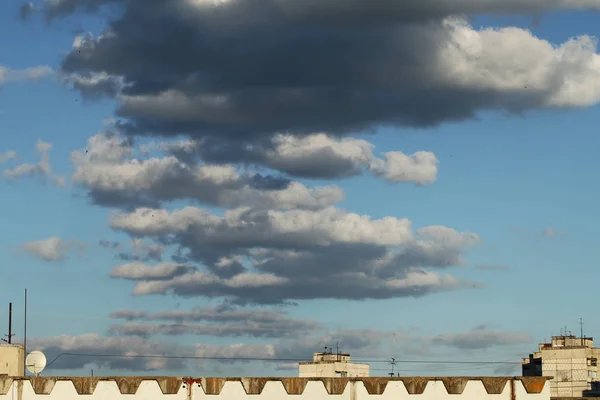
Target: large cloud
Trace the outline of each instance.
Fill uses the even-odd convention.
[[[350,138],[335,138],[322,133],[318,133],[300,137],[289,135],[277,134],[270,140],[251,143],[237,142],[227,142],[211,139],[196,141],[180,141],[173,143],[155,143],[144,147],[149,150],[156,148],[168,151],[180,160],[189,161],[199,157],[203,160],[222,164],[240,162],[268,167],[296,177],[325,179],[344,178],[360,174],[366,170],[391,182],[411,182],[421,185],[433,183],[437,177],[438,161],[434,153],[423,151],[408,155],[398,151],[385,152],[382,159],[373,154],[374,145],[365,140]]]
[[[491,0],[487,1],[467,0],[410,0],[399,2],[391,0],[308,0],[297,2],[286,0],[254,0],[252,5],[277,12],[283,17],[294,20],[304,20],[308,22],[323,22],[329,25],[338,23],[353,24],[367,24],[391,22],[423,20],[442,17],[454,14],[489,14],[493,13],[508,14],[537,13],[559,9],[599,10],[600,6],[595,0],[530,0],[526,2],[515,0]],[[44,3],[45,11],[50,18],[78,11],[97,12],[102,5],[133,3],[133,0],[51,0]],[[240,0],[210,0],[193,2],[199,6],[209,7],[229,3],[240,3]],[[29,2],[24,5],[36,9]]]
[[[435,337],[431,340],[437,344],[441,344],[457,348],[463,350],[481,350],[488,349],[495,346],[504,346],[516,344],[524,344],[532,342],[533,339],[528,334],[521,332],[509,332],[491,329],[485,325],[481,325],[466,332],[442,334]]]
[[[163,276],[165,264],[136,266],[135,271],[129,266],[116,267],[121,271],[132,270],[131,274],[119,273],[112,276],[140,281],[134,289],[134,294],[141,295],[174,293],[184,296],[230,297],[239,302],[276,303],[299,299],[328,298],[359,299],[417,296],[472,284],[434,270],[464,264],[461,255],[463,248],[478,243],[480,237],[473,233],[460,233],[444,226],[431,226],[418,229],[413,233],[410,220],[390,217],[373,220],[367,216],[351,213],[331,207],[318,210],[262,211],[245,208],[226,211],[222,217],[193,206],[171,212],[155,209],[138,209],[130,213],[119,212],[113,215],[111,224],[113,228],[140,237],[148,236],[165,243],[177,245],[187,250],[187,257],[203,266],[177,275]]]
[[[181,370],[185,365],[185,360],[173,358],[137,358],[141,356],[157,355],[162,356],[183,356],[189,353],[185,347],[157,342],[153,342],[139,337],[107,337],[92,333],[75,336],[63,335],[51,337],[30,339],[29,346],[44,350],[49,362],[58,357],[53,365],[53,369],[81,369],[86,366],[97,365],[103,368],[114,369],[122,369],[131,371],[174,370]],[[75,353],[71,356],[62,353]],[[75,354],[82,354],[85,356],[79,356]]]
[[[78,369],[96,365],[110,369],[127,369],[133,371],[180,371],[190,365],[184,358],[197,357],[198,364],[211,360],[215,363],[225,363],[261,361],[273,361],[272,368],[278,368],[278,364],[284,361],[289,364],[295,361],[310,360],[313,352],[322,351],[325,346],[333,350],[338,344],[341,351],[350,352],[354,360],[380,361],[371,365],[374,376],[383,375],[381,365],[391,357],[403,354],[420,354],[424,364],[423,368],[448,369],[448,365],[435,364],[431,366],[425,365],[427,359],[440,363],[440,352],[447,348],[455,355],[466,350],[477,350],[529,343],[531,339],[525,333],[494,330],[481,326],[471,331],[431,336],[421,336],[405,331],[380,331],[369,329],[360,330],[352,329],[307,333],[300,338],[288,336],[284,333],[280,339],[272,338],[270,343],[257,344],[241,342],[220,345],[201,343],[186,345],[175,345],[173,341],[157,341],[142,337],[87,334],[72,336],[66,335],[30,339],[30,346],[44,350],[50,360],[62,353],[70,353],[59,358],[53,365],[53,369]],[[251,364],[253,376],[260,375],[256,364]],[[420,348],[424,346],[430,351],[424,356]],[[490,364],[490,368],[498,368],[502,363]],[[482,368],[475,363],[470,367]],[[474,344],[467,344],[471,338]]]
[[[121,310],[110,315],[130,321],[123,324],[114,324],[110,327],[111,332],[123,335],[147,337],[153,335],[181,335],[185,334],[240,337],[241,336],[264,337],[295,337],[313,333],[321,328],[320,324],[315,321],[291,318],[283,310],[251,309],[241,309],[221,308],[198,308],[191,311],[171,311],[152,314],[148,314],[133,310]]]
[[[102,133],[89,139],[87,149],[73,152],[71,157],[76,169],[72,179],[89,191],[89,195],[95,203],[108,206],[133,207],[145,204],[155,206],[165,202],[181,199],[190,199],[205,204],[223,207],[235,207],[246,205],[262,208],[318,208],[330,205],[343,200],[343,192],[337,186],[328,186],[312,189],[298,182],[290,182],[284,179],[256,174],[241,174],[231,165],[190,164],[182,162],[174,156],[168,156],[139,159],[134,157],[135,150],[130,143],[113,134]]]
[[[366,1],[319,1],[233,0],[215,3],[179,0],[121,1],[125,6],[124,12],[115,18],[101,37],[80,39],[61,65],[64,74],[96,77],[100,91],[105,92],[107,78],[122,83],[118,114],[125,119],[123,128],[136,135],[178,135],[184,133],[198,138],[215,137],[222,141],[240,140],[253,141],[278,134],[306,135],[315,133],[346,134],[387,125],[420,127],[474,118],[479,111],[496,110],[518,113],[533,109],[579,107],[595,104],[600,98],[600,63],[595,40],[586,36],[572,39],[558,46],[536,37],[530,32],[519,28],[475,29],[462,19],[454,16],[461,13],[538,11],[560,7],[587,8],[598,7],[593,1],[516,2],[491,1],[423,2]],[[67,11],[75,5],[84,4],[91,8],[98,2],[70,1],[55,2],[54,11]],[[418,24],[406,22],[407,9],[423,17]],[[322,17],[330,21],[321,25]],[[346,24],[358,20],[359,24]]]

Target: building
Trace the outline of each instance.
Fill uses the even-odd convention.
[[[143,377],[38,377],[0,378],[0,400],[91,400],[278,400],[299,400],[303,399],[318,400],[550,400],[549,386],[545,377],[410,377],[395,378],[385,377],[359,378],[247,378],[243,377],[223,378]]]
[[[24,349],[23,345],[15,344],[2,344],[0,347],[0,377],[23,377],[25,373],[24,360],[25,360],[24,353]]]
[[[537,352],[522,360],[522,370],[523,376],[535,376],[554,377],[550,382],[551,397],[580,397],[600,395],[600,382],[597,364],[600,357],[600,348],[593,348],[593,337],[578,337],[570,335],[553,336],[549,343],[540,343]]]
[[[326,346],[324,352],[314,353],[312,362],[299,362],[299,377],[303,378],[316,377],[347,377],[351,378],[358,377],[369,377],[370,369],[369,364],[354,363],[350,362],[350,354],[337,352],[333,354]]]

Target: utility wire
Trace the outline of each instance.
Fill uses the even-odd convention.
[[[74,357],[90,357],[113,358],[166,359],[192,360],[243,361],[260,361],[283,362],[296,362],[307,361],[303,358],[270,358],[248,357],[217,357],[195,356],[180,356],[158,355],[139,355],[117,354],[81,353],[64,352],[59,354],[47,364],[47,368],[63,356]],[[433,361],[429,360],[397,360],[396,363],[442,364],[463,364],[476,366],[481,365],[520,365],[521,363],[514,362],[498,361],[441,361],[437,360]],[[356,362],[371,363],[389,363],[389,360],[363,360],[357,359]]]

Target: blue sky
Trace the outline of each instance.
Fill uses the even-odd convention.
[[[357,164],[362,172],[346,178],[317,170],[313,179],[266,161],[253,164],[249,170],[280,177],[311,187],[337,185],[345,197],[331,206],[376,220],[388,217],[411,219],[413,229],[442,226],[477,235],[473,243],[448,249],[435,241],[453,240],[434,235],[429,247],[461,253],[462,265],[441,268],[426,262],[402,267],[389,265],[398,274],[419,269],[469,283],[439,290],[431,286],[416,298],[398,291],[377,299],[335,299],[322,293],[341,284],[328,263],[314,266],[324,275],[319,294],[285,298],[298,304],[284,307],[256,294],[247,305],[240,287],[205,297],[200,287],[187,297],[165,278],[169,287],[160,294],[132,296],[134,287],[153,278],[119,279],[110,275],[113,268],[133,262],[118,258],[118,254],[135,255],[131,245],[133,228],[116,229],[111,223],[114,213],[132,216],[145,204],[94,205],[94,185],[114,171],[90,162],[76,165],[71,153],[91,148],[88,139],[110,130],[117,131],[117,138],[133,137],[136,143],[174,143],[169,130],[140,136],[109,124],[123,98],[120,94],[92,100],[77,90],[75,75],[104,70],[111,75],[110,60],[61,68],[80,29],[98,36],[107,24],[103,14],[61,15],[49,25],[43,19],[54,11],[46,5],[25,21],[20,19],[18,1],[0,4],[0,48],[5,49],[0,65],[13,71],[47,65],[54,71],[36,79],[0,80],[0,155],[14,151],[18,157],[0,165],[4,172],[0,185],[0,208],[4,210],[0,232],[0,261],[8,278],[0,282],[4,303],[14,302],[17,341],[21,339],[23,288],[29,289],[29,334],[33,345],[53,355],[66,351],[88,353],[156,352],[162,354],[179,354],[193,347],[197,355],[287,358],[311,357],[311,353],[336,342],[358,359],[481,360],[521,361],[543,339],[559,333],[562,326],[579,333],[579,317],[584,318],[586,334],[595,336],[600,327],[593,319],[595,308],[589,299],[595,288],[594,217],[600,194],[594,183],[600,165],[596,153],[600,140],[595,130],[600,122],[600,56],[587,54],[595,62],[570,56],[578,77],[586,82],[569,93],[568,105],[550,106],[532,101],[521,115],[509,114],[503,86],[486,87],[486,96],[497,96],[497,107],[473,106],[479,117],[435,121],[436,126],[420,127],[413,124],[388,124],[382,112],[374,133],[364,127],[325,132],[337,144],[341,137],[366,140],[374,145],[374,157],[382,158],[384,152],[432,152],[439,161],[432,182],[415,182],[420,178],[380,178],[370,164]],[[177,311],[188,312],[200,306],[216,314],[233,311],[214,309],[224,301],[233,301],[235,310],[252,313],[266,310],[282,318],[281,324],[303,323],[307,330],[295,351],[288,348],[299,339],[289,336],[259,337],[255,334],[171,335],[151,333],[148,337],[107,331],[110,325],[137,324],[108,316],[120,310],[141,310],[151,314]],[[578,35],[600,36],[595,11],[545,10],[534,26],[530,15],[470,15],[470,26],[475,33],[487,28],[531,28],[536,39],[559,45]],[[94,359],[74,361],[66,357],[48,374],[84,374],[94,367],[96,374],[170,374],[216,375],[257,374],[247,363],[150,366],[139,360],[124,363]],[[162,262],[205,272],[210,247],[197,239],[199,258],[188,255],[183,263],[171,259],[178,246],[190,251],[190,237],[169,242],[152,234],[140,234],[146,246],[161,245]],[[157,207],[173,212],[186,206],[199,207],[220,217],[228,207],[196,198],[165,197]],[[39,162],[40,156],[35,147],[38,140],[53,144],[48,153],[51,172],[8,176],[18,164]],[[433,374],[509,374],[500,364],[486,368],[447,366]],[[26,244],[60,237],[59,260],[44,260],[42,247]],[[526,60],[505,30],[506,52],[513,53],[516,77]],[[246,135],[228,136],[227,140],[240,143],[251,137],[273,138],[249,122]],[[261,374],[294,375],[295,370],[277,368],[278,362],[258,363]],[[392,251],[401,252],[423,243],[397,240],[397,234],[389,233]],[[311,123],[289,119],[289,135],[305,135]],[[213,330],[233,322],[247,328],[248,321],[208,319]],[[408,374],[427,374],[432,370],[412,364],[398,367]],[[75,178],[76,168],[99,171],[93,180]],[[204,140],[199,125],[178,138]],[[144,130],[139,108],[124,116]],[[299,205],[288,208],[302,210],[300,221],[319,211]],[[193,165],[210,165],[215,162],[200,152]],[[141,159],[170,157],[168,152],[156,151],[149,155],[135,155]],[[243,177],[247,170],[242,159],[230,162]],[[302,244],[286,244],[285,250],[314,251]],[[134,70],[125,73],[132,82],[148,78]],[[139,260],[148,274],[159,260]],[[165,322],[150,316],[140,322],[146,327]],[[172,59],[155,68],[163,72],[178,65]],[[585,97],[582,87],[597,89],[585,102],[572,100]],[[117,251],[98,244],[101,240],[121,243]],[[374,375],[386,374],[386,364],[372,365]],[[248,273],[264,273],[258,263],[248,268]],[[56,185],[52,178],[65,176],[65,185]],[[283,269],[288,259],[273,255]],[[541,84],[534,90],[561,90]],[[239,257],[251,257],[237,248]],[[565,81],[574,76],[556,75]],[[146,195],[157,195],[158,186]]]

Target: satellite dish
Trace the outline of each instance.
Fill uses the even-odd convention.
[[[46,366],[47,361],[45,355],[40,351],[33,351],[28,354],[25,361],[27,370],[31,373],[37,376],[43,371]]]

